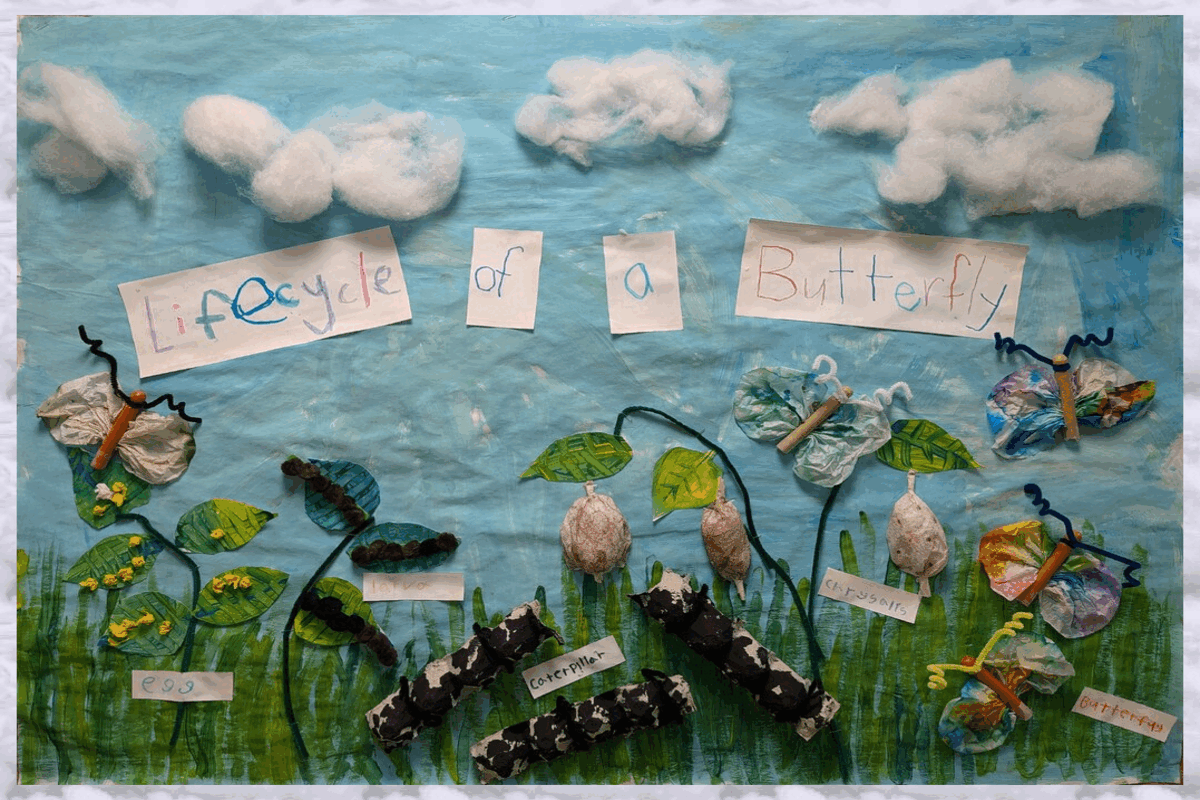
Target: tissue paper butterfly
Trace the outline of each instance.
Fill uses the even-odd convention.
[[[1137,586],[1140,582],[1131,575],[1142,564],[1080,541],[1069,519],[1050,508],[1037,484],[1027,484],[1024,488],[1041,515],[1051,515],[1064,523],[1067,533],[1057,544],[1053,544],[1044,524],[1037,520],[1028,520],[999,527],[984,535],[980,542],[979,557],[993,590],[1008,600],[1016,600],[1027,606],[1037,597],[1044,620],[1065,638],[1080,638],[1099,630],[1108,624],[1117,612],[1122,589]],[[1126,564],[1125,580],[1122,584],[1103,562],[1083,550],[1088,550]]]
[[[931,673],[928,683],[930,689],[946,689],[945,670],[961,671],[971,676],[964,684],[959,696],[946,705],[938,725],[938,734],[948,746],[960,753],[981,753],[1000,747],[1015,728],[1017,719],[1030,720],[1034,713],[1019,697],[1031,689],[1046,694],[1053,694],[1075,671],[1055,643],[1041,635],[1015,632],[1024,628],[1023,620],[1033,618],[1029,612],[1015,612],[1009,622],[994,633],[976,657],[966,656],[957,664],[931,664],[926,667]]]
[[[1064,438],[1071,441],[1079,439],[1079,423],[1096,428],[1110,428],[1134,420],[1143,413],[1155,394],[1155,381],[1139,380],[1115,362],[1098,358],[1085,358],[1072,370],[1068,357],[1075,346],[1105,346],[1113,341],[1113,329],[1109,328],[1103,341],[1091,333],[1084,338],[1072,334],[1061,354],[1048,358],[1010,338],[995,334],[995,348],[1010,354],[1021,350],[1041,362],[1017,369],[994,386],[986,401],[988,421],[994,437],[993,450],[1002,458],[1022,458],[1054,445],[1059,432],[1064,430]]]

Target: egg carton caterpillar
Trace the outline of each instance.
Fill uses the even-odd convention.
[[[624,685],[576,703],[571,703],[560,695],[552,711],[509,726],[475,743],[469,751],[480,773],[482,783],[514,777],[536,763],[545,762],[576,752],[582,752],[610,739],[681,722],[684,716],[696,711],[689,684],[681,675],[668,676],[656,670],[642,669],[646,682]]]
[[[641,594],[630,595],[631,599],[650,617],[663,624],[666,631],[680,638],[689,648],[716,665],[722,674],[734,684],[748,690],[754,698],[774,719],[792,726],[803,739],[809,740],[833,718],[841,704],[817,682],[803,677],[751,636],[740,622],[721,613],[707,596],[708,585],[694,591],[685,577],[670,570],[666,570],[657,584]]]
[[[281,470],[285,475],[302,479],[310,488],[336,507],[349,526],[356,527],[368,520],[369,514],[363,509],[346,493],[345,489],[322,474],[318,466],[296,456],[291,456],[281,464]]]
[[[378,540],[354,547],[350,552],[350,558],[357,566],[366,567],[375,562],[399,562],[453,551],[459,546],[460,540],[451,533],[443,532],[434,537],[401,543]]]
[[[440,725],[445,715],[467,694],[490,685],[502,671],[511,671],[517,662],[534,651],[544,641],[551,637],[561,642],[561,635],[540,620],[540,603],[532,601],[515,608],[498,626],[487,628],[475,624],[474,633],[458,650],[428,663],[412,682],[403,676],[397,691],[387,697],[366,715],[371,731],[385,752],[408,745],[426,728]]]
[[[382,666],[389,667],[395,664],[397,659],[397,652],[386,635],[375,626],[359,616],[345,613],[341,599],[330,596],[322,597],[310,590],[300,597],[299,608],[314,615],[334,631],[352,633],[357,641],[361,643],[374,653]]]

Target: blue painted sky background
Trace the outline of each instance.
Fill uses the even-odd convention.
[[[467,136],[462,185],[452,205],[430,218],[392,225],[411,298],[413,321],[144,381],[150,395],[171,391],[203,418],[191,471],[142,510],[165,530],[189,507],[216,495],[244,500],[281,515],[255,543],[255,562],[307,575],[336,541],[310,523],[278,475],[286,454],[361,462],[377,476],[384,498],[376,517],[458,532],[464,543],[452,564],[496,611],[528,600],[539,583],[556,603],[560,570],[559,523],[580,487],[515,479],[547,443],[573,431],[610,429],[622,407],[642,403],[680,414],[726,447],[750,487],[766,549],[805,573],[824,490],[800,484],[773,449],[746,439],[731,419],[732,392],[741,373],[758,366],[808,367],[820,352],[836,358],[843,380],[863,392],[907,380],[915,396],[891,416],[931,418],[966,442],[986,470],[924,477],[918,490],[956,538],[1030,515],[1020,486],[1035,480],[1063,513],[1092,522],[1118,552],[1140,543],[1152,552],[1144,577],[1155,596],[1180,598],[1182,380],[1181,26],[1178,19],[1051,18],[727,18],[591,19],[565,17],[377,18],[26,18],[18,66],[42,60],[93,70],[131,113],[153,125],[164,142],[154,200],[145,208],[115,179],[81,196],[63,196],[29,171],[28,154],[44,128],[24,122],[18,128],[19,335],[25,350],[18,388],[19,544],[29,550],[52,544],[71,558],[113,530],[93,532],[73,512],[66,459],[32,412],[58,384],[104,366],[78,343],[74,327],[83,322],[121,361],[125,388],[135,386],[136,362],[116,284],[380,226],[381,221],[338,205],[305,224],[278,224],[242,196],[235,181],[186,150],[179,130],[182,109],[200,95],[229,93],[261,103],[294,129],[334,107],[368,102],[456,117]],[[997,355],[985,341],[733,316],[745,222],[752,217],[1010,241],[1030,246],[1017,325],[1017,340],[1051,351],[1065,333],[1116,329],[1117,344],[1102,353],[1159,384],[1151,414],[1112,436],[1094,436],[1023,462],[1001,463],[990,451],[982,400],[993,384],[1025,361]],[[914,82],[1008,57],[1020,71],[1078,65],[1116,84],[1116,103],[1100,148],[1130,148],[1153,159],[1165,172],[1165,207],[1114,211],[1084,221],[1067,212],[968,221],[954,197],[924,209],[886,209],[874,189],[871,158],[887,158],[888,148],[812,132],[806,118],[818,99],[888,70]],[[667,145],[599,155],[589,171],[522,141],[513,132],[512,117],[527,96],[548,91],[544,73],[559,58],[581,55],[607,59],[645,48],[694,52],[732,61],[733,113],[718,149],[692,153]],[[681,332],[609,335],[601,237],[620,231],[676,231],[685,329]],[[545,231],[537,328],[533,333],[465,327],[467,271],[475,226]],[[635,419],[624,428],[636,460],[604,484],[631,522],[634,584],[654,560],[710,580],[695,511],[650,524],[650,469],[663,449],[695,443],[657,423]],[[830,527],[854,527],[861,509],[881,528],[905,485],[904,475],[865,458],[841,494]],[[206,561],[213,570],[248,563],[244,550]],[[888,554],[881,536],[873,574],[882,580]],[[330,573],[352,580],[356,573],[345,560]],[[169,587],[174,564],[158,566],[160,584]]]

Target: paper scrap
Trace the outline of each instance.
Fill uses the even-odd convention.
[[[124,284],[118,286],[127,312],[142,377],[205,365],[411,319],[409,300],[398,254],[389,226]]]
[[[463,573],[414,573],[400,574],[367,572],[363,577],[363,599],[367,602],[402,600],[428,600],[463,601],[465,593]]]
[[[144,699],[174,702],[233,701],[233,672],[183,672],[164,670],[132,670],[132,699]]]
[[[843,602],[910,623],[915,622],[920,606],[920,595],[872,581],[831,568],[827,568],[818,593],[822,596]]]
[[[520,231],[483,228],[475,228],[469,280],[466,325],[533,330],[535,324],[543,235],[541,231]]]
[[[533,698],[537,698],[591,675],[623,663],[625,658],[614,636],[609,636],[578,649],[549,660],[522,672],[522,678]]]
[[[991,339],[996,331],[1007,337],[1013,335],[1027,246],[989,241],[867,230],[849,229],[752,219],[747,228],[735,313],[740,316],[774,318]]]
[[[1165,742],[1177,720],[1176,717],[1141,704],[1124,699],[1086,686],[1071,711],[1095,720],[1104,722]]]
[[[682,330],[683,326],[674,231],[603,236],[610,329],[612,334],[658,331]]]

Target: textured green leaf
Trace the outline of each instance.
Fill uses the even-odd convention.
[[[146,592],[122,598],[117,604],[105,624],[102,640],[114,645],[121,651],[127,654],[159,657],[172,655],[180,649],[185,638],[189,611],[186,606],[158,592]],[[116,637],[110,626],[128,621],[138,622],[147,612],[153,617],[153,621],[131,626],[124,638]],[[170,628],[165,634],[160,631],[164,622],[170,622]]]
[[[558,439],[545,449],[522,474],[521,478],[539,477],[556,482],[584,482],[608,477],[620,472],[632,458],[632,449],[623,437],[600,432],[576,434]]]
[[[68,459],[71,469],[75,503],[80,517],[94,528],[100,529],[112,524],[117,514],[146,504],[150,498],[151,488],[148,483],[128,472],[116,457],[102,470],[93,470],[91,466],[93,455],[83,448],[73,447],[68,450]],[[111,488],[117,482],[125,484],[127,490],[122,504],[119,508],[110,500],[98,500],[95,491],[98,483],[103,483]],[[105,510],[99,516],[93,513],[98,505]]]
[[[68,582],[79,583],[91,578],[96,579],[99,588],[122,589],[146,579],[158,554],[163,551],[163,544],[153,537],[134,534],[122,534],[104,538],[86,552],[68,571],[62,580]],[[127,568],[132,571],[132,577],[127,579],[119,577],[121,570]],[[133,559],[139,556],[145,559],[144,565],[137,567],[133,566]],[[108,584],[104,583],[105,576],[112,576],[114,580]],[[130,540],[139,540],[138,545],[130,546]]]
[[[382,523],[367,529],[354,538],[346,548],[348,558],[358,546],[366,546],[378,541],[404,545],[411,541],[419,542],[437,537],[439,532],[414,523]],[[373,572],[395,573],[429,570],[447,561],[454,555],[454,551],[431,554],[398,561],[378,560],[368,563],[364,569]]]
[[[201,591],[195,614],[198,621],[217,626],[235,625],[257,617],[270,608],[279,598],[287,584],[289,574],[271,568],[247,566],[224,571],[213,577],[223,579],[232,576],[238,579],[249,579],[251,585],[244,588],[225,585],[218,590],[213,579],[206,583]]]
[[[254,507],[237,501],[225,499],[212,499],[194,507],[184,514],[178,522],[175,544],[184,550],[205,554],[213,554],[237,549],[251,540],[275,514]],[[212,535],[217,531],[223,533],[219,538]]]
[[[369,516],[377,509],[380,502],[380,494],[378,484],[370,472],[360,465],[344,461],[328,461],[312,460],[311,463],[319,467],[323,476],[342,487],[346,494]],[[347,522],[339,509],[306,483],[305,488],[305,511],[313,522],[327,531],[338,532],[350,531],[354,526]]]
[[[982,469],[963,443],[931,420],[897,420],[891,424],[892,438],[876,451],[877,459],[896,469],[906,471],[911,469],[924,473],[931,473],[959,469]]]
[[[326,577],[317,582],[312,590],[320,597],[335,597],[343,602],[343,613],[363,617],[370,625],[375,623],[370,607],[363,599],[359,589],[347,581],[334,577]],[[301,638],[313,644],[335,646],[346,645],[354,641],[354,635],[347,631],[343,632],[335,631],[314,615],[307,611],[301,610],[296,617],[295,632]]]
[[[715,500],[722,470],[713,462],[713,452],[701,452],[683,448],[673,448],[662,455],[653,468],[652,495],[654,520],[659,519],[674,510],[707,506]]]

